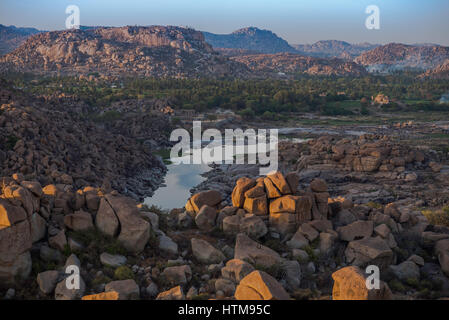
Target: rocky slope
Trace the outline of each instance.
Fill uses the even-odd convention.
[[[247,73],[246,67],[231,61],[215,53],[210,45],[205,42],[202,33],[189,29],[177,27],[153,26],[151,27],[137,27],[103,28],[81,30],[59,31],[40,34],[29,39],[18,49],[0,59],[4,68],[13,68],[17,70],[41,73],[86,74],[93,72],[110,75],[136,74],[134,75],[164,77],[162,76],[183,77],[210,76],[214,77],[227,76],[241,76]]]
[[[230,58],[233,60],[244,64],[253,71],[268,74],[279,73],[292,74],[303,73],[311,75],[345,75],[358,76],[366,74],[366,72],[364,68],[354,63],[337,59],[324,59],[302,56],[303,55],[284,53],[270,55],[266,54],[238,56]]]
[[[21,91],[7,89],[7,84],[3,81],[0,96],[0,171],[5,175],[19,172],[31,179],[37,179],[41,184],[62,183],[79,187],[90,185],[97,186],[108,185],[137,199],[152,192],[161,181],[165,168],[159,159],[152,155],[152,148],[161,141],[168,141],[167,135],[170,129],[169,121],[162,115],[149,114],[136,116],[131,113],[116,120],[96,122],[92,121],[93,110],[86,104],[70,97],[46,98],[29,97]]]
[[[387,71],[400,70],[405,68],[409,68],[421,70],[433,69],[449,58],[449,47],[437,46],[414,46],[395,43],[392,43],[366,52],[357,57],[354,61],[366,67],[371,71]]]
[[[33,35],[42,32],[38,30],[33,28],[18,28],[14,26],[5,26],[0,23],[0,56],[11,52],[17,48],[26,41],[29,37]]]
[[[429,77],[437,79],[449,79],[449,59],[446,59],[442,64],[433,69],[427,71],[420,76],[421,77]]]
[[[319,41],[313,44],[304,44],[292,45],[300,54],[307,55],[324,58],[336,58],[352,60],[366,51],[371,50],[379,46],[374,44],[365,43],[359,44],[351,44],[347,42],[343,41],[333,40],[322,40],[324,41]]]
[[[207,32],[203,32],[206,42],[215,48],[238,49],[248,50],[260,53],[268,53],[268,54],[284,52],[296,52],[296,50],[288,44],[289,43],[269,30],[263,30],[253,27],[248,27],[246,28],[240,29],[230,34],[224,35],[215,34]]]
[[[10,299],[105,300],[151,299],[164,300],[204,299],[271,300],[306,299],[362,300],[387,299],[433,299],[449,296],[449,228],[431,225],[421,213],[400,201],[376,207],[353,203],[350,199],[331,196],[325,180],[315,179],[303,186],[296,173],[284,174],[277,172],[263,177],[240,176],[232,186],[231,203],[227,203],[216,189],[195,193],[187,202],[185,208],[164,213],[139,205],[131,199],[109,190],[87,187],[77,190],[69,185],[42,185],[38,182],[26,180],[19,174],[2,178],[0,204],[0,292]],[[365,283],[367,264],[380,267],[381,285],[379,289],[368,290]],[[80,289],[70,289],[65,286],[66,266],[74,266],[80,269]]]

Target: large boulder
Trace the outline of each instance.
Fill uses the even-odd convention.
[[[253,271],[254,271],[254,267],[250,264],[242,260],[238,259],[232,259],[227,262],[225,268],[224,266],[221,270],[222,277],[226,279],[229,279],[237,283],[238,283],[247,275]]]
[[[20,206],[18,206],[12,205],[9,201],[0,198],[0,229],[6,228],[11,226],[19,222],[23,221],[27,219],[27,214],[25,210]]]
[[[84,231],[89,230],[94,228],[92,217],[90,213],[82,211],[78,211],[73,214],[66,215],[64,218],[64,223],[68,228],[73,230],[76,231]]]
[[[268,213],[268,204],[266,195],[265,194],[261,196],[256,198],[245,198],[245,199],[243,207],[246,211],[255,215],[261,215],[259,216],[267,215]]]
[[[129,280],[124,280],[109,282],[111,283],[106,284],[105,288],[105,292],[111,292],[109,291],[117,292],[119,296],[119,300],[134,300],[139,299],[140,295],[140,292],[139,287],[135,281],[131,279],[127,279]]]
[[[394,255],[387,242],[379,237],[373,238],[366,238],[349,242],[349,243],[345,251],[345,254],[347,262],[356,266],[363,267],[367,265],[376,265],[382,270],[389,266],[394,260]]]
[[[102,232],[107,235],[114,237],[117,235],[119,228],[119,221],[114,211],[111,206],[105,198],[102,198],[100,201],[99,209],[96,216],[95,223],[96,227]]]
[[[333,273],[332,276],[334,283],[332,293],[332,300],[388,300],[392,299],[392,294],[387,284],[380,280],[380,289],[368,289],[367,284],[367,275],[362,272],[357,266],[350,266],[341,269]]]
[[[246,178],[248,177],[244,177],[237,180],[235,188],[233,189],[232,196],[232,203],[234,207],[243,208],[243,207],[245,200],[245,192],[252,188],[256,185],[256,181],[254,179]]]
[[[341,239],[345,241],[352,241],[356,239],[371,237],[374,229],[374,225],[373,221],[365,221],[359,220],[345,226],[337,228],[337,232],[338,232]]]
[[[142,251],[150,238],[150,225],[146,220],[142,219],[137,208],[136,202],[130,198],[122,196],[115,196],[111,194],[107,194],[105,197],[118,218],[120,223],[120,232],[118,239],[128,251],[137,253]]]
[[[265,267],[271,267],[280,263],[282,259],[278,253],[271,249],[267,247],[262,245],[251,239],[246,235],[242,233],[237,235],[236,240],[235,248],[234,259],[240,259],[248,262],[254,265],[259,265]]]
[[[252,272],[241,280],[236,290],[235,295],[236,300],[289,300],[290,298],[289,294],[285,290],[279,282],[274,278],[265,272],[257,270]]]
[[[208,242],[202,239],[192,238],[191,240],[192,252],[194,257],[200,262],[204,264],[217,264],[222,262],[225,258],[224,254],[219,250],[214,247]]]
[[[215,224],[217,216],[217,211],[216,209],[212,207],[207,205],[203,205],[195,217],[195,222],[197,226],[200,230],[208,232],[212,231],[215,227]]]
[[[192,272],[191,268],[187,265],[184,265],[180,266],[174,266],[165,268],[162,274],[168,282],[172,284],[173,285],[186,285],[192,278]]]
[[[250,237],[254,239],[257,239],[262,237],[267,234],[268,230],[265,223],[260,217],[253,215],[248,215],[241,219],[240,230],[240,232],[244,233]]]
[[[16,277],[23,278],[27,278],[31,270],[31,257],[28,250],[31,248],[32,242],[30,223],[26,220],[12,226],[0,229],[0,280],[1,280],[7,283],[13,283]]]
[[[49,270],[51,271],[46,271],[38,274],[37,278],[37,282],[41,291],[45,294],[51,294],[54,290],[56,286],[58,278],[59,278],[59,272],[55,270]]]
[[[201,208],[205,205],[207,205],[211,207],[214,207],[221,203],[222,199],[221,193],[215,190],[210,190],[208,191],[204,191],[193,195],[188,201],[186,205],[186,210],[195,214],[199,212]]]
[[[291,194],[292,192],[285,178],[281,172],[275,172],[275,173],[267,175],[267,179],[268,177],[274,185],[280,192],[281,193],[285,195],[286,194]]]

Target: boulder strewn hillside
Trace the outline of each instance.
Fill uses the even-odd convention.
[[[26,41],[20,48],[0,59],[0,63],[21,71],[29,71],[41,73],[85,74],[95,72],[111,75],[134,74],[144,76],[152,76],[161,77],[165,76],[182,77],[211,76],[215,77],[226,76],[240,76],[246,73],[246,68],[215,53],[210,45],[205,42],[202,33],[186,28],[167,26],[102,28],[82,30],[58,31],[36,35]]]
[[[154,157],[150,148],[154,143],[138,142],[142,135],[149,141],[159,140],[169,141],[164,135],[170,127],[165,117],[156,115],[124,115],[113,121],[96,122],[86,117],[82,110],[89,110],[89,106],[78,100],[28,97],[23,92],[6,89],[7,84],[3,81],[0,93],[0,172],[4,175],[10,175],[15,172],[19,172],[29,179],[37,179],[41,184],[60,183],[82,187],[89,185],[98,186],[111,184],[113,188],[138,199],[143,195],[147,195],[156,189],[162,178],[165,168],[161,161]]]
[[[238,56],[230,58],[233,60],[244,64],[253,71],[265,73],[278,73],[280,72],[288,74],[299,73],[303,73],[311,75],[348,75],[359,76],[365,74],[366,72],[364,68],[352,62],[349,62],[337,59],[323,59],[311,57],[306,57],[298,54],[281,53],[272,55],[266,54]]]
[[[371,71],[387,71],[400,70],[406,68],[410,68],[423,70],[435,68],[449,58],[449,47],[437,46],[414,46],[395,43],[391,43],[366,52],[362,54],[353,61],[367,67]]]

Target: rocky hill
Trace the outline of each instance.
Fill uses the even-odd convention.
[[[278,54],[265,54],[238,56],[233,57],[230,59],[244,64],[253,71],[269,74],[278,73],[292,74],[301,73],[312,75],[344,75],[359,76],[365,74],[366,72],[364,68],[354,63],[337,59],[324,59],[304,56],[296,54],[284,53],[280,53]]]
[[[313,44],[304,44],[292,45],[300,54],[324,58],[338,58],[352,60],[364,52],[378,47],[378,45],[366,43],[356,44],[351,44],[347,42],[343,41],[333,40],[322,40],[324,41],[319,41]]]
[[[70,97],[50,98],[27,96],[24,92],[8,89],[7,82],[2,82],[0,94],[0,171],[4,176],[17,172],[30,179],[36,179],[43,184],[53,183],[58,184],[62,183],[79,187],[108,185],[137,199],[149,194],[159,186],[165,172],[165,167],[160,160],[152,155],[152,147],[159,141],[168,141],[170,125],[165,117],[151,114],[139,115],[127,114],[113,121],[91,121],[96,118],[92,109],[81,101]]]
[[[449,79],[449,59],[447,59],[440,65],[433,69],[427,71],[420,76],[422,77],[429,77],[439,79]]]
[[[254,51],[260,53],[268,53],[268,54],[284,52],[297,52],[294,48],[289,45],[287,41],[279,37],[274,33],[268,30],[263,30],[253,27],[240,29],[230,34],[223,35],[206,32],[203,32],[206,42],[216,48],[239,49]]]
[[[449,58],[449,47],[437,46],[414,46],[395,43],[390,44],[373,49],[362,54],[353,61],[367,67],[371,71],[378,71],[382,72],[387,71],[399,70],[407,68],[422,70],[432,69],[435,68]]]
[[[42,32],[38,30],[33,28],[18,28],[14,26],[5,26],[0,23],[0,55],[3,55],[9,53],[18,47],[26,41],[30,36]]]
[[[231,61],[215,53],[210,45],[205,42],[203,34],[191,29],[167,26],[100,28],[95,29],[60,31],[50,32],[36,35],[27,40],[21,47],[0,59],[4,68],[13,68],[20,71],[29,71],[41,73],[87,74],[93,72],[110,75],[117,75],[130,74],[161,77],[165,76],[180,77],[212,76],[216,77],[225,76],[241,76],[247,74],[247,69],[240,64]]]

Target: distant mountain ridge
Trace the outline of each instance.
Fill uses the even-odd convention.
[[[7,26],[0,24],[0,55],[3,55],[12,51],[18,47],[28,39],[32,35],[40,33],[41,31],[34,28],[20,28],[13,26]]]
[[[293,46],[299,53],[312,56],[323,58],[332,58],[332,57],[350,60],[352,60],[364,52],[373,49],[381,45],[367,43],[355,44],[351,44],[347,42],[343,41],[335,40],[323,40],[317,42],[313,44],[298,44]]]
[[[216,48],[239,49],[254,51],[260,53],[266,53],[268,54],[286,52],[295,53],[296,51],[287,41],[279,37],[274,33],[268,30],[264,30],[254,27],[248,27],[246,28],[240,29],[230,34],[215,34],[207,32],[203,32],[205,39],[212,47]]]

